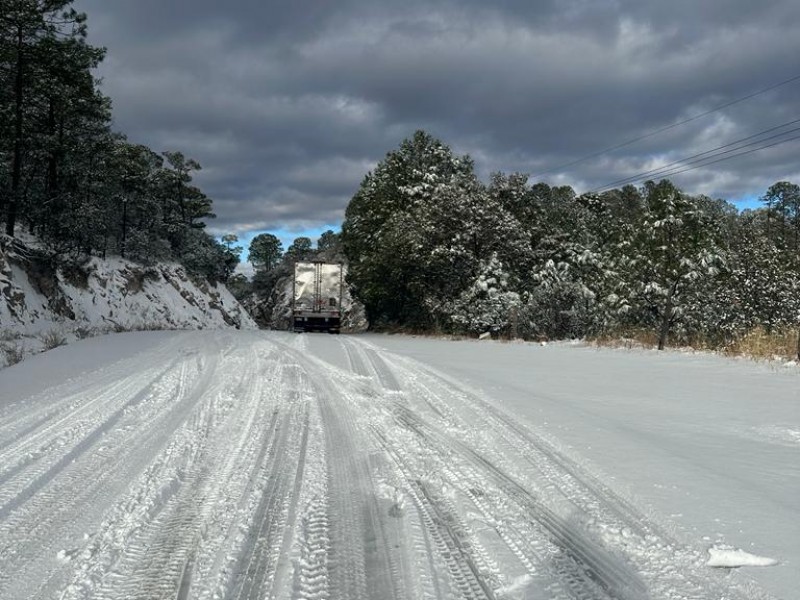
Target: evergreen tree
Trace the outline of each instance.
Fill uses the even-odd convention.
[[[796,257],[800,250],[800,186],[786,181],[776,183],[770,187],[761,200],[767,205],[768,215],[768,233],[779,245],[792,251]]]
[[[0,0],[0,111],[4,124],[0,151],[4,164],[0,186],[0,218],[4,219],[6,233],[13,236],[19,217],[27,218],[33,226],[50,225],[68,208],[69,198],[65,193],[65,171],[74,166],[68,160],[70,154],[81,151],[80,142],[84,128],[106,130],[109,118],[107,101],[95,91],[91,71],[102,59],[104,51],[85,44],[85,16],[70,8],[71,0]],[[81,176],[76,168],[73,172],[73,182]]]
[[[312,259],[315,253],[312,246],[312,242],[310,238],[303,236],[296,238],[286,251],[285,258],[292,261],[300,261]]]
[[[21,221],[56,253],[97,254],[115,253],[144,262],[179,258],[196,274],[221,279],[230,273],[238,260],[236,254],[203,232],[205,218],[212,218],[211,200],[192,184],[192,173],[201,167],[178,152],[165,152],[166,162],[146,147],[127,142],[123,136],[110,132],[110,101],[100,93],[92,73],[106,53],[86,43],[86,16],[72,9],[70,0],[0,0],[0,218],[5,224],[6,233],[13,235]]]
[[[349,280],[357,297],[363,301],[371,322],[403,323],[408,325],[446,327],[452,322],[448,310],[453,300],[476,280],[482,263],[496,253],[500,261],[513,260],[514,245],[521,235],[518,221],[504,208],[496,197],[489,194],[475,176],[471,158],[455,156],[449,148],[425,132],[418,131],[384,159],[365,179],[348,207],[342,233],[344,248],[350,262]]]
[[[344,253],[342,245],[341,234],[331,230],[327,230],[321,234],[317,242],[317,251],[318,257],[322,260],[333,262],[340,262],[344,260]]]
[[[268,233],[263,233],[254,237],[249,246],[249,261],[257,272],[263,270],[269,271],[278,265],[283,255],[283,247],[279,238],[272,234]]]
[[[722,263],[722,254],[718,245],[718,235],[711,222],[697,207],[695,203],[666,179],[656,184],[648,181],[645,186],[646,192],[644,218],[631,249],[636,253],[630,261],[631,288],[635,295],[633,299],[643,311],[638,314],[643,323],[651,322],[658,332],[658,349],[664,349],[671,327],[681,320],[686,300],[696,288],[698,281],[717,274]]]
[[[515,326],[514,319],[520,304],[520,297],[518,293],[510,289],[510,279],[496,253],[493,253],[488,261],[481,261],[478,275],[469,287],[462,291],[449,310],[451,319],[458,327],[473,333],[482,333],[489,332],[495,334],[507,332]]]

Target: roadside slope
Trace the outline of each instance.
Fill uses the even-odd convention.
[[[101,259],[93,256],[82,261],[59,259],[8,237],[0,237],[0,343],[9,351],[23,353],[54,345],[59,338],[65,341],[109,332],[148,329],[256,328],[256,324],[223,285],[191,280],[182,266],[173,263],[143,266],[118,258]],[[15,361],[0,351],[0,365]]]

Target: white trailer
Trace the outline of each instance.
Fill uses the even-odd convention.
[[[293,310],[292,327],[295,332],[326,331],[339,334],[341,326],[341,309],[343,290],[344,267],[342,263],[312,262],[295,262],[293,291]]]

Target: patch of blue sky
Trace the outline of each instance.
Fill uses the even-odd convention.
[[[740,212],[747,209],[753,210],[763,206],[759,196],[750,195],[740,197],[731,199],[728,201],[735,206]]]
[[[314,246],[323,232],[330,230],[338,233],[341,229],[341,225],[322,225],[322,226],[310,228],[279,228],[267,231],[249,231],[245,233],[237,233],[238,239],[235,245],[242,247],[243,250],[240,258],[241,262],[247,262],[249,255],[248,249],[250,244],[255,237],[263,233],[271,233],[279,238],[285,251],[292,244],[294,240],[300,237],[306,237],[310,238]],[[222,238],[217,238],[220,242]]]

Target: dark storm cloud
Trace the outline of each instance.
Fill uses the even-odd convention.
[[[800,81],[667,132],[568,168],[550,169],[800,74],[800,4],[794,0],[752,1],[561,0],[541,1],[382,2],[309,0],[287,3],[241,0],[232,1],[80,0],[75,5],[89,14],[91,41],[108,47],[109,55],[100,72],[114,102],[116,127],[157,150],[180,149],[204,164],[197,181],[215,201],[217,231],[313,227],[340,222],[347,202],[368,170],[416,129],[425,128],[460,152],[472,154],[482,178],[495,170],[545,173],[543,179],[584,191],[800,117]],[[796,142],[674,177],[687,191],[731,198],[757,195],[779,178],[800,179]]]

